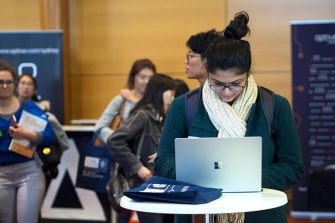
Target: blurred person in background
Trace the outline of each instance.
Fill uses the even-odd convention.
[[[61,157],[62,152],[70,147],[68,143],[68,138],[62,126],[58,120],[55,115],[49,112],[50,108],[50,102],[46,100],[40,100],[37,94],[37,81],[32,75],[27,73],[28,74],[22,74],[18,79],[18,83],[16,89],[19,99],[24,100],[30,100],[36,103],[48,116],[48,120],[51,125],[55,135],[56,135],[57,141],[55,145],[56,147],[52,147],[49,145],[45,148],[50,149],[55,149],[57,148],[57,152],[59,152],[59,157]],[[47,163],[43,163],[43,159],[42,161],[43,165],[43,169],[46,177],[46,187],[47,189],[52,179],[57,177],[58,171],[57,165],[50,165]],[[48,153],[42,153],[46,156]],[[43,150],[43,148],[37,148]]]
[[[206,52],[211,43],[221,34],[217,31],[213,29],[206,32],[201,32],[190,36],[186,43],[187,50],[186,57],[184,62],[185,66],[185,71],[189,79],[195,79],[199,81],[200,85],[203,85],[207,78],[208,74],[206,67],[206,60],[205,58]]]
[[[23,110],[39,117],[45,116],[44,112],[34,103],[30,101],[25,101],[19,100],[14,94],[17,77],[13,68],[7,61],[0,61],[0,223],[34,223],[38,222],[38,218],[45,191],[45,178],[41,167],[36,160],[36,152],[32,159],[9,150],[12,139],[24,139],[30,142],[29,149],[39,145],[48,145],[54,143],[56,139],[49,122],[45,129],[41,132],[32,131],[25,128],[19,123]],[[14,120],[14,115],[17,121]]]
[[[135,106],[130,113],[128,120],[119,127],[108,139],[108,145],[107,147],[111,154],[114,161],[118,162],[120,166],[126,174],[126,177],[134,182],[131,186],[134,187],[138,186],[154,175],[153,168],[153,164],[163,125],[167,111],[171,103],[174,98],[176,85],[175,81],[169,76],[162,74],[155,74],[150,80],[143,96],[139,102]],[[159,214],[146,213],[142,212],[137,212],[140,223],[161,223],[163,220],[163,215]]]
[[[120,94],[113,98],[102,113],[95,126],[95,131],[96,137],[95,144],[98,146],[106,146],[107,138],[112,135],[113,131],[112,126],[111,126],[114,119],[119,113],[122,119],[122,122],[126,121],[129,115],[130,110],[133,109],[137,102],[142,98],[145,91],[148,83],[150,79],[156,72],[156,66],[151,60],[147,59],[138,59],[133,63],[128,76],[127,85],[127,89],[122,89]],[[131,215],[131,211],[126,210],[117,214],[117,223],[128,223]]]
[[[50,111],[50,102],[47,100],[41,100],[37,94],[37,81],[31,74],[27,73],[19,76],[18,81],[17,88],[16,90],[19,97],[19,98],[27,100],[31,100],[37,103],[38,106],[44,111]]]
[[[122,110],[121,113],[122,121],[125,121],[128,117],[130,111],[141,98],[142,98],[147,85],[150,79],[156,72],[156,67],[151,60],[147,59],[139,59],[134,62],[131,68],[128,78],[127,85],[127,89],[123,89],[120,94],[113,98],[103,112],[97,122],[95,126],[95,132],[104,145],[106,144],[107,138],[114,132],[111,128],[112,121],[118,113]]]

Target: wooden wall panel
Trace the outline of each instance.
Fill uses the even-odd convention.
[[[98,118],[98,116],[87,116],[87,114],[93,114],[97,111],[99,111],[99,115],[104,110],[108,102],[120,91],[114,89],[121,89],[126,81],[124,75],[117,75],[101,78],[96,76],[88,75],[81,75],[83,76],[76,75],[71,78],[71,91],[72,93],[71,98],[73,99],[72,106],[73,110],[71,111],[79,116],[77,117],[90,118]]]
[[[132,1],[100,0],[98,1],[84,0],[70,1],[71,20],[70,24],[71,72],[70,72],[72,91],[72,119],[89,118],[97,118],[110,100],[117,94],[124,85],[125,81],[117,83],[116,80],[126,80],[130,67],[134,60],[146,57],[152,59],[157,66],[158,71],[187,80],[184,73],[184,59],[186,51],[185,42],[190,35],[213,28],[218,28],[222,29],[225,24],[225,1],[219,0],[208,1],[202,0],[195,2],[191,0],[180,1],[176,0],[164,1],[160,0]],[[76,90],[78,85],[76,81],[82,84],[80,94]],[[83,102],[75,103],[76,98],[85,98]],[[189,81],[192,87],[198,86],[197,82]],[[97,83],[99,87],[92,86],[92,82]]]
[[[0,26],[0,30],[33,30],[40,29],[41,25],[40,16],[40,2],[36,0],[0,0],[1,11]]]
[[[70,0],[69,4],[70,56],[69,61],[70,67],[69,82],[70,86],[69,115],[66,119],[97,118],[107,104],[123,87],[132,62],[138,58],[147,57],[153,60],[157,65],[158,71],[186,80],[192,88],[199,86],[196,81],[187,80],[184,73],[184,56],[186,51],[185,44],[187,38],[192,34],[212,28],[222,29],[238,10],[246,10],[250,15],[251,35],[249,39],[252,45],[254,75],[257,82],[270,88],[291,100],[291,89],[290,20],[304,20],[335,19],[335,0],[287,0],[279,1],[271,0],[267,1],[255,0],[251,1],[235,0],[199,0],[195,2],[191,0],[181,1],[177,0],[165,1],[159,0],[133,1],[101,0],[97,1],[87,0]],[[41,29],[41,1],[31,0],[0,0],[3,11],[0,20],[0,30],[18,30]]]
[[[253,75],[255,80],[257,84],[268,88],[275,92],[276,93],[283,96],[288,99],[291,104],[292,91],[291,93],[291,83],[292,81],[290,72],[280,71],[273,72],[267,71],[269,72],[262,72],[256,73]]]

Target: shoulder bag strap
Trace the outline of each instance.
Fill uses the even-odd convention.
[[[273,139],[275,135],[275,131],[273,123],[275,107],[275,104],[274,93],[270,90],[264,87],[258,86],[259,90],[261,101],[262,108],[265,115],[266,120],[268,129],[270,134],[272,138]]]
[[[150,124],[148,128],[148,124],[147,122],[149,118],[147,114],[144,111],[145,116],[143,131],[140,137],[140,140],[138,146],[137,153],[136,151],[136,155],[140,160],[140,156],[144,142],[144,139],[147,132],[150,127]]]
[[[185,94],[185,109],[186,119],[187,129],[189,129],[193,118],[195,115],[199,102],[202,87],[199,87]]]

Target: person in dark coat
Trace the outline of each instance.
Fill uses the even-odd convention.
[[[118,162],[120,166],[134,183],[132,187],[138,186],[154,175],[153,164],[155,157],[166,113],[174,97],[176,85],[174,80],[169,76],[162,74],[157,74],[152,76],[142,98],[131,111],[129,117],[126,122],[119,127],[107,140],[107,147],[111,154],[114,161]],[[161,223],[163,219],[163,215],[146,213],[142,212],[137,212],[140,223]]]

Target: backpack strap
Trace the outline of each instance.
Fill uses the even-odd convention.
[[[187,128],[189,129],[193,118],[195,115],[199,102],[202,87],[199,87],[185,94],[185,108],[186,120]]]
[[[270,134],[273,139],[275,135],[275,131],[273,123],[275,107],[275,100],[273,91],[261,86],[258,86],[261,102],[263,112],[264,112],[267,124],[268,129]]]

